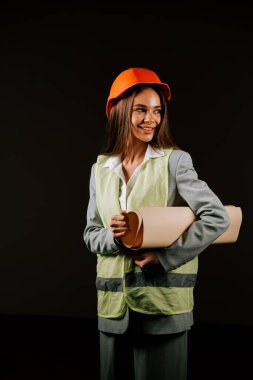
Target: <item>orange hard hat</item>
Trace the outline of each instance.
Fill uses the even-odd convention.
[[[167,99],[170,100],[171,94],[170,88],[167,83],[162,83],[158,76],[154,71],[144,68],[130,68],[125,70],[118,75],[112,84],[106,106],[106,114],[108,118],[113,104],[113,100],[119,97],[127,90],[133,86],[137,84],[157,84],[161,86]]]

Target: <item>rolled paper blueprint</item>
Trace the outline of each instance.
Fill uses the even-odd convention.
[[[196,219],[196,217],[190,207],[184,206],[179,207],[153,207],[141,208],[127,213],[129,224],[129,230],[125,236],[121,239],[123,244],[127,247],[132,249],[153,248],[160,248],[167,247],[174,243],[190,226]],[[218,237],[212,244],[229,243],[234,243],[238,238],[242,220],[242,211],[240,207],[230,205],[224,206],[230,218],[230,224],[227,230]]]

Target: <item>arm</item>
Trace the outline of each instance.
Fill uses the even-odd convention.
[[[228,228],[230,222],[229,217],[223,205],[219,199],[204,181],[200,180],[193,166],[191,156],[185,152],[181,152],[176,163],[175,172],[170,174],[175,181],[178,194],[192,210],[196,214],[197,219],[183,235],[174,243],[169,247],[155,250],[161,263],[166,270],[171,270],[176,268],[193,259],[209,246],[210,244]]]
[[[95,172],[95,164],[93,164],[91,171],[89,193],[90,191],[90,196],[87,211],[87,223],[83,235],[84,241],[88,249],[92,252],[98,254],[113,254],[115,255],[121,252],[124,248],[121,247],[113,237],[112,233],[110,229],[103,226],[100,216],[97,209],[96,200]]]

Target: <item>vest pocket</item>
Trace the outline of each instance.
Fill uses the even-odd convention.
[[[154,314],[152,315],[161,314],[168,315],[186,313],[192,311],[194,305],[193,292],[193,288],[185,288],[165,287],[167,288],[159,287],[141,287],[137,288],[125,288],[126,296],[126,301],[130,308],[134,311],[146,314]]]
[[[98,290],[97,293],[97,298],[98,302],[97,306],[98,312],[98,316],[106,318],[115,318],[123,316],[126,310],[126,304],[124,295],[122,292],[118,292],[106,291]]]

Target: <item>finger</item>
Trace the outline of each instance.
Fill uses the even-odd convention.
[[[116,215],[112,216],[111,220],[118,221],[120,221],[125,220],[126,222],[126,218],[127,219],[125,214],[119,214],[121,215]]]
[[[141,261],[135,260],[135,264],[141,268],[145,267],[144,266],[143,262]]]
[[[137,259],[134,261],[136,265],[142,268],[146,265],[150,263],[150,260],[147,258],[140,260]]]
[[[110,228],[113,233],[117,233],[126,232],[128,231],[128,228],[126,227],[112,227]]]
[[[112,232],[112,234],[114,238],[118,238],[123,237],[126,233],[126,231],[122,231],[124,232]]]
[[[110,225],[110,227],[127,227],[127,223],[124,221],[119,221],[115,222],[117,221],[112,221]]]
[[[126,229],[119,228],[121,229],[119,229],[115,228],[111,228],[112,233],[114,234],[123,233],[125,234],[129,231]]]
[[[129,228],[129,226],[127,222],[125,221],[111,221],[110,226],[110,227],[115,228]]]

